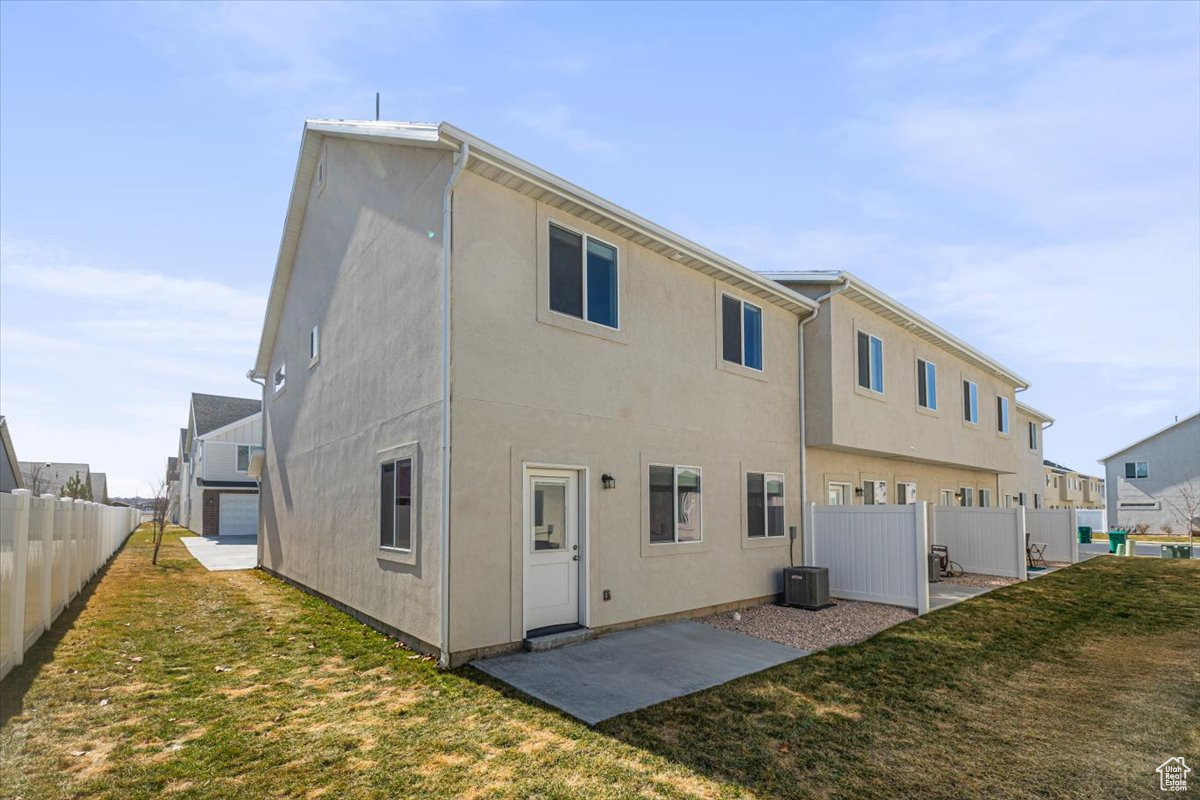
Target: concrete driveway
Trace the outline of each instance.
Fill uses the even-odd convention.
[[[209,537],[191,536],[179,538],[191,554],[210,571],[224,571],[254,569],[257,565],[257,536],[237,536]]]
[[[618,715],[692,693],[805,656],[808,652],[697,622],[681,621],[622,631],[555,650],[515,653],[471,662],[474,667],[590,725]]]

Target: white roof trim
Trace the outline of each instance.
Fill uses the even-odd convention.
[[[1113,458],[1143,443],[1190,421],[1200,416],[1200,412],[1196,412],[1155,432],[1140,439],[1107,456],[1098,459],[1098,463],[1104,463]]]
[[[680,257],[680,262],[744,289],[759,297],[796,313],[810,314],[817,308],[814,301],[752,270],[651,222],[447,123],[438,124],[311,119],[305,122],[300,150],[254,369],[254,377],[265,377],[270,371],[269,361],[274,345],[306,210],[310,186],[320,154],[319,139],[325,135],[456,150],[464,142],[470,145],[470,161],[493,166],[626,228]]]
[[[1028,415],[1036,417],[1046,421],[1053,422],[1055,418],[1027,404],[1020,401],[1017,401],[1016,405],[1018,410],[1024,412]]]
[[[1029,388],[1029,382],[1019,375],[911,309],[847,271],[802,271],[798,272],[766,272],[762,274],[776,281],[827,285],[848,282],[848,288],[842,294],[853,298],[857,294],[859,299],[866,299],[883,307],[925,333],[927,337],[938,341],[945,349],[994,374],[1005,378],[1021,388]]]

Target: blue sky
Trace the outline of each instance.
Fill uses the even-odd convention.
[[[1029,378],[1034,387],[1020,398],[1059,419],[1046,436],[1047,457],[1089,471],[1096,459],[1200,406],[1200,4],[603,4],[4,4],[0,6],[0,402],[22,459],[83,460],[106,472],[114,495],[133,491],[160,477],[193,391],[255,396],[257,389],[242,377],[253,360],[304,117],[372,117],[376,90],[386,119],[448,121],[757,270],[848,268]]]

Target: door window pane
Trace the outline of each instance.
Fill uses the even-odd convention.
[[[771,537],[783,536],[785,518],[784,481],[782,475],[768,475],[766,483],[767,511],[767,535]]]
[[[617,252],[615,248],[601,242],[589,238],[587,242],[587,320],[614,328],[618,327],[618,285]]]
[[[744,366],[756,369],[762,369],[762,310],[749,304],[743,304],[744,327],[743,331],[744,345]]]
[[[747,473],[747,534],[751,537],[761,537],[766,535],[765,519],[766,513],[765,481],[763,473]]]
[[[549,305],[552,310],[580,318],[583,316],[582,236],[551,224],[549,242]]]
[[[649,469],[649,505],[650,543],[674,542],[675,515],[674,508],[674,467],[653,465]]]
[[[567,523],[566,494],[566,484],[557,482],[535,482],[533,486],[535,513],[532,546],[535,551],[551,551],[564,549]]]
[[[701,477],[698,469],[680,466],[676,471],[678,523],[677,530],[677,541],[699,541],[701,536]]]
[[[395,483],[395,462],[381,465],[380,482],[380,547],[394,547]]]
[[[742,354],[741,307],[740,301],[726,295],[722,295],[722,342],[723,360],[735,363],[741,364]]]

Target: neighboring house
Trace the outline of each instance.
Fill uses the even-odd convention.
[[[1104,496],[1104,480],[1095,476],[1090,476],[1049,460],[1043,460],[1043,481],[1046,494],[1046,503],[1048,508],[1073,508],[1096,509],[1105,507]]]
[[[256,534],[258,527],[258,482],[248,475],[250,460],[261,451],[262,435],[261,400],[193,393],[189,406],[188,426],[184,431],[185,447],[180,465],[179,491],[180,505],[180,524],[197,533],[207,536]]]
[[[58,495],[67,482],[74,476],[90,485],[90,467],[87,463],[64,462],[27,462],[21,461],[20,466],[26,487],[36,495],[49,494]]]
[[[1052,417],[1028,405],[1018,401],[1016,405],[1016,422],[1013,428],[1013,440],[1017,450],[1017,471],[1013,474],[1002,474],[999,480],[1002,503],[1005,507],[1023,506],[1034,509],[1048,507],[1046,489],[1044,483],[1044,433],[1054,422]]]
[[[264,381],[265,460],[259,557],[263,567],[353,610],[358,616],[455,665],[477,655],[513,649],[529,636],[566,626],[608,629],[774,599],[790,556],[789,526],[800,525],[799,326],[817,304],[787,288],[448,125],[309,121],[305,131],[253,377]]]
[[[167,495],[167,520],[178,525],[180,500],[179,461],[178,456],[172,456],[167,459],[165,479]]]
[[[0,445],[3,451],[0,455],[0,492],[11,492],[15,489],[22,489],[26,488],[23,474],[12,443],[6,418],[0,415]]]
[[[804,328],[804,396],[807,497],[817,503],[834,505],[915,503],[987,507],[1001,505],[1001,481],[1019,473],[1028,449],[1027,431],[1020,429],[1014,394],[1029,387],[1023,378],[849,272],[807,272],[767,273],[784,285],[820,302],[820,314]]]
[[[106,473],[96,472],[92,472],[89,477],[92,493],[92,500],[97,503],[108,504],[107,481]]]
[[[1200,412],[1173,424],[1100,460],[1105,465],[1108,517],[1111,527],[1131,528],[1144,523],[1154,532],[1159,532],[1165,524],[1180,534],[1186,533],[1188,517],[1200,514],[1200,429]]]

